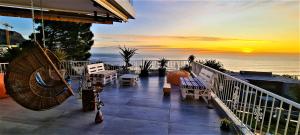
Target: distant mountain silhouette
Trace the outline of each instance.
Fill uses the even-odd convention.
[[[12,45],[19,44],[21,44],[24,40],[25,42],[25,40],[21,34],[15,31],[11,31],[9,32],[10,34],[10,42]],[[0,43],[1,45],[6,44],[7,44],[6,41],[6,30],[4,29],[0,29]]]

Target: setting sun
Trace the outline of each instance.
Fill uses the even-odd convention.
[[[249,48],[243,48],[242,51],[244,53],[252,53],[253,51],[253,49]]]

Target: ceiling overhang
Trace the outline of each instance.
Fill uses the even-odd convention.
[[[134,19],[135,13],[132,6],[128,0],[33,0],[34,5],[35,17],[37,20],[42,18],[46,20],[63,21],[75,22],[90,23],[94,23],[111,24],[114,22],[122,22],[122,21],[126,22],[130,19]],[[30,18],[32,17],[31,12],[31,0],[0,0],[0,15],[5,16],[21,17]],[[120,3],[118,5],[118,1],[123,1]],[[128,3],[124,5],[127,1]],[[43,14],[43,16],[40,15]]]

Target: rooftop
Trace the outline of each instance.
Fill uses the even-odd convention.
[[[252,74],[254,75],[248,74],[248,75],[237,73],[227,73],[230,75],[238,78],[242,80],[256,80],[263,81],[278,82],[287,83],[300,84],[300,80],[297,80],[293,79],[280,76],[274,76],[271,74],[270,76],[258,75]]]
[[[222,132],[219,127],[219,121],[222,114],[217,108],[209,109],[204,101],[182,101],[178,88],[172,88],[172,92],[170,96],[163,96],[162,90],[164,78],[153,77],[147,78],[140,78],[137,86],[131,87],[120,86],[117,84],[108,85],[101,94],[101,98],[105,105],[102,110],[104,115],[104,122],[100,124],[94,124],[95,112],[83,112],[81,101],[77,96],[73,96],[61,105],[51,110],[40,112],[32,111],[24,108],[19,105],[10,98],[0,99],[0,107],[6,109],[1,109],[0,114],[0,130],[1,134],[94,134],[159,134],[163,135],[170,134],[233,134],[226,132]],[[74,89],[78,88],[78,83],[74,79],[73,84]]]

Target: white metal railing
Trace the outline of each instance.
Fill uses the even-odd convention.
[[[80,76],[85,74],[84,69],[85,66],[92,63],[89,61],[65,61],[63,62],[62,63],[61,68],[63,68],[67,70],[66,75],[73,76]],[[188,64],[188,61],[186,60],[169,60],[167,64],[167,70],[178,70],[179,68],[184,66]],[[105,69],[108,70],[119,70],[123,67],[120,67],[126,64],[122,61],[101,61],[106,65]],[[132,60],[129,62],[133,65],[129,68],[132,70],[140,71],[140,67],[139,66],[145,61],[143,60]],[[158,69],[159,67],[159,60],[149,60],[152,61],[152,68],[150,69]],[[107,66],[108,65],[110,66]]]
[[[214,73],[214,83],[212,93],[213,98],[219,105],[228,115],[232,119],[234,123],[240,127],[241,131],[245,134],[272,134],[295,135],[299,135],[300,117],[300,104],[261,88],[239,79],[211,68],[203,65],[199,63],[192,63],[192,71],[197,75],[199,74],[202,68],[204,68]]]
[[[60,68],[66,69],[66,75],[73,76],[80,76],[85,74],[84,69],[86,65],[91,64],[91,61],[62,61],[61,64]],[[182,67],[189,63],[188,62],[187,60],[170,60],[167,64],[167,69],[170,70],[176,70],[180,68],[181,67]],[[123,61],[104,61],[102,62],[109,65],[111,65],[106,67],[107,70],[117,70],[121,69],[121,66],[125,65]],[[133,66],[129,69],[136,70],[140,70],[139,66],[142,65],[142,64],[144,60],[131,60],[130,62],[132,65]],[[6,72],[5,71],[8,66],[8,63],[0,63],[0,73]],[[157,69],[159,68],[159,64],[158,60],[149,60],[152,61],[152,68],[150,69]]]
[[[188,64],[188,61],[186,60],[169,60],[167,64],[167,69],[171,69],[169,70],[175,69],[179,69],[179,68],[184,66]],[[139,67],[145,60],[132,60],[131,59],[130,64],[132,64],[132,69],[139,70],[140,70]],[[126,64],[122,61],[102,61],[106,64],[107,64],[122,66]],[[148,60],[152,61],[152,68],[150,69],[158,69],[159,67],[159,63],[158,61],[160,60],[146,59],[146,60],[150,61]]]
[[[92,62],[88,61],[65,61],[61,62],[61,67],[59,68],[62,68],[66,70],[66,75],[73,77],[75,77],[84,76],[85,74],[85,69],[86,65],[90,64]]]

